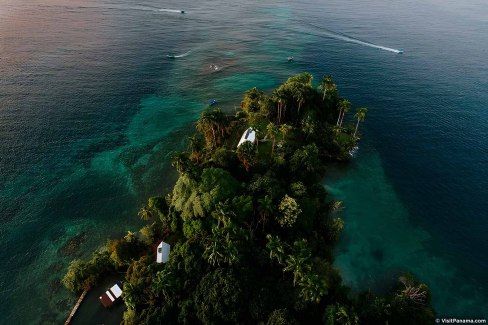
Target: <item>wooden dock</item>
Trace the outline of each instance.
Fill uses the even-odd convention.
[[[66,325],[70,324],[77,310],[83,301],[85,297],[89,290],[90,289],[85,289],[81,295],[78,300],[64,324]]]

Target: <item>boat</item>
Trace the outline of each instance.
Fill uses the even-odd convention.
[[[175,58],[175,55],[172,55],[168,54],[167,57],[173,59]]]
[[[186,12],[183,10],[181,10],[181,14],[184,14]]]
[[[213,106],[213,105],[217,104],[217,100],[215,99],[211,99],[209,103],[209,106]]]
[[[294,60],[293,56],[289,57],[286,59],[290,62]]]

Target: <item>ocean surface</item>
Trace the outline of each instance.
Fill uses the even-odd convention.
[[[232,4],[226,1],[32,0],[0,0],[0,324],[63,323],[77,298],[62,287],[60,281],[70,259],[84,257],[107,240],[141,227],[136,213],[148,196],[167,193],[176,178],[169,159],[172,151],[182,147],[200,112],[215,97],[222,108],[231,113],[239,103],[243,91],[254,86],[268,91],[294,73],[309,71],[319,80],[323,74],[333,74],[342,95],[349,98],[355,106],[369,107],[366,123],[362,124],[363,140],[353,162],[347,166],[331,166],[325,184],[333,197],[344,200],[345,231],[337,248],[336,264],[353,290],[379,290],[403,271],[411,272],[431,287],[434,305],[441,317],[488,317],[488,5],[482,0],[376,0],[340,1],[243,0]],[[169,60],[167,53],[181,57]],[[185,10],[185,15],[171,10]]]

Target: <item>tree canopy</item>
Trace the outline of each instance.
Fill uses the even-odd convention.
[[[242,110],[233,115],[226,115],[221,108],[207,108],[196,123],[196,133],[188,138],[188,149],[173,154],[173,166],[178,170],[178,178],[171,192],[163,197],[152,197],[140,210],[138,217],[147,223],[139,232],[130,232],[123,238],[110,241],[88,261],[75,260],[71,263],[63,282],[68,289],[76,292],[96,283],[107,273],[124,274],[123,300],[127,307],[124,317],[124,324],[342,324],[431,324],[434,318],[428,287],[409,276],[403,276],[391,291],[381,296],[368,292],[353,295],[342,282],[339,271],[334,268],[333,249],[345,223],[341,217],[342,203],[331,199],[321,183],[331,161],[347,162],[359,139],[357,135],[359,123],[365,120],[366,109],[360,108],[353,119],[346,117],[353,104],[341,97],[332,77],[324,76],[317,90],[314,86],[312,74],[304,73],[290,78],[268,95],[255,87],[246,92],[241,103]],[[154,247],[162,240],[171,244],[171,251],[168,263],[156,264]],[[247,141],[237,147],[238,139],[250,126],[257,130],[256,142]]]

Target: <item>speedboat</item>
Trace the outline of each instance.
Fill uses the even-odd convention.
[[[212,106],[216,104],[217,102],[217,100],[215,99],[211,99],[209,103],[209,106]]]
[[[172,55],[168,54],[167,57],[173,59],[175,58],[175,55]]]
[[[181,14],[184,14],[186,12],[183,10],[181,10]]]

